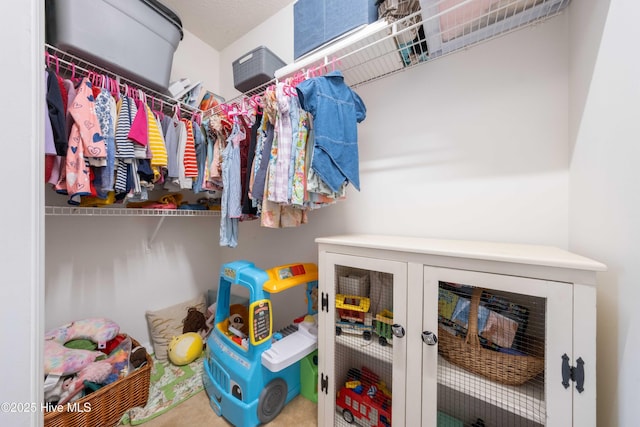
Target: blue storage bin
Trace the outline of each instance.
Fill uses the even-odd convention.
[[[376,21],[378,16],[378,11],[375,0],[298,0],[294,5],[294,55],[296,59],[356,27]]]

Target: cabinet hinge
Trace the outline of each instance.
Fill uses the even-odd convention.
[[[562,384],[566,390],[570,386],[569,381],[576,382],[576,389],[581,394],[584,390],[584,361],[580,356],[576,361],[576,366],[571,366],[569,363],[569,358],[565,352],[562,357]]]
[[[329,310],[328,305],[329,300],[328,297],[328,293],[326,293],[322,292],[321,299],[321,311],[324,311],[328,313]]]
[[[325,392],[325,395],[328,394],[328,376],[324,376],[323,372],[322,374],[321,372],[320,390]]]

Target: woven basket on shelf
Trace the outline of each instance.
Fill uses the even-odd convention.
[[[103,387],[72,403],[72,410],[68,411],[69,406],[63,405],[60,411],[50,411],[44,414],[44,427],[111,427],[117,425],[125,411],[131,408],[146,405],[149,393],[150,378],[153,361],[148,353],[145,365],[132,372],[125,377]],[[140,345],[136,340],[132,338],[132,349]]]
[[[508,385],[520,385],[532,379],[544,371],[544,358],[530,355],[516,355],[504,353],[482,347],[478,337],[478,308],[482,292],[482,288],[474,288],[471,300],[468,321],[468,329],[466,337],[458,337],[439,326],[438,341],[439,353],[450,362],[476,374],[480,375],[497,382]]]

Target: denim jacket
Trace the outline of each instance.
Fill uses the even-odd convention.
[[[366,108],[360,97],[344,83],[344,79],[340,71],[334,71],[323,76],[306,80],[297,85],[297,91],[301,107],[313,115],[314,131],[315,135],[313,156],[311,166],[317,174],[327,185],[334,192],[338,191],[343,182],[347,179],[359,191],[359,173],[357,135],[357,124],[366,118]]]

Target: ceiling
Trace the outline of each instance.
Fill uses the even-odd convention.
[[[175,12],[181,19],[183,28],[195,35],[218,51],[222,50],[248,32],[285,7],[294,2],[294,0],[161,0],[161,2]]]

